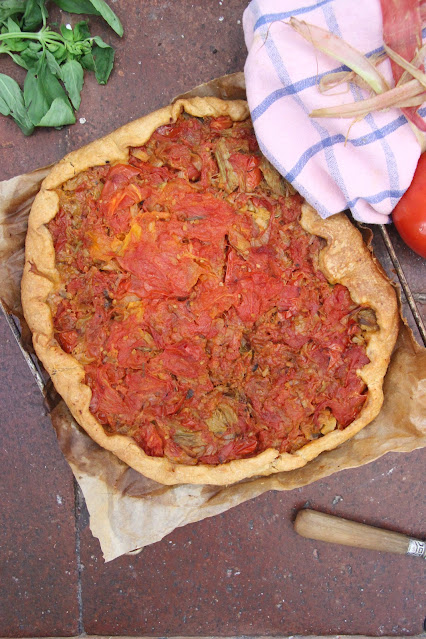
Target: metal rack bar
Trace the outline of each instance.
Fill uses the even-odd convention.
[[[392,243],[385,225],[379,225],[381,234],[398,277],[415,321],[424,344],[426,347],[426,329],[417,307],[416,303],[403,270]]]

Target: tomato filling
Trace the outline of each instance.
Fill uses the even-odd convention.
[[[186,464],[217,464],[258,454],[270,447],[289,454],[334,429],[344,429],[357,417],[366,399],[366,387],[357,372],[369,362],[366,352],[369,331],[377,330],[374,312],[356,305],[344,285],[330,285],[317,265],[323,240],[304,231],[299,222],[302,199],[296,194],[290,194],[274,170],[260,154],[250,121],[233,123],[228,117],[199,119],[182,116],[176,123],[160,127],[143,147],[129,149],[128,163],[91,168],[59,188],[59,212],[50,224],[62,286],[50,297],[56,342],[83,365],[92,395],[90,410],[108,432],[130,435],[147,454]]]

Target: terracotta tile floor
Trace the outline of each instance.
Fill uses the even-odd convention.
[[[75,487],[70,470],[60,454],[41,395],[2,317],[0,317],[0,405],[1,475],[0,636],[65,636],[83,633],[113,635],[251,635],[324,634],[411,635],[422,632],[425,609],[424,567],[420,560],[323,544],[299,538],[292,529],[292,516],[304,503],[319,509],[424,537],[424,492],[421,482],[425,465],[425,451],[388,455],[361,469],[342,472],[322,482],[288,493],[269,493],[217,517],[178,530],[140,554],[104,564],[97,541],[90,533],[86,509]],[[116,67],[107,87],[100,87],[88,76],[79,115],[87,121],[60,131],[40,131],[26,140],[9,120],[0,118],[0,176],[1,180],[59,159],[64,153],[168,102],[172,97],[206,80],[244,68],[245,49],[240,21],[246,0],[207,0],[203,2],[146,0],[141,2],[121,0],[113,5],[125,25],[125,36],[121,41],[93,18],[94,30],[117,47]],[[390,229],[391,236],[424,320],[426,264],[403,246]],[[375,249],[389,273],[393,268],[380,235],[376,230]],[[18,75],[8,61],[2,60],[2,72]],[[405,305],[410,324],[414,323]]]

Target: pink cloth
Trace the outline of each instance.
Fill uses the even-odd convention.
[[[314,109],[348,103],[368,97],[367,93],[353,86],[345,93],[345,86],[340,86],[337,94],[321,94],[317,85],[321,75],[346,69],[333,59],[315,49],[287,24],[291,16],[323,28],[342,38],[365,54],[380,51],[382,46],[382,18],[379,0],[253,0],[244,12],[243,23],[248,55],[245,67],[247,96],[258,141],[264,154],[278,170],[324,218],[349,208],[355,219],[369,223],[387,223],[392,210],[410,184],[420,155],[420,147],[408,122],[399,109],[377,112],[353,124],[351,119],[311,119],[308,114]],[[389,84],[393,86],[390,64],[388,59],[378,67]],[[426,107],[420,107],[420,116],[426,115]]]

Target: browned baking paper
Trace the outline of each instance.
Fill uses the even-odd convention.
[[[406,326],[402,326],[384,385],[385,401],[382,410],[376,419],[353,438],[336,449],[324,453],[301,469],[277,474],[270,477],[248,480],[226,487],[191,485],[164,486],[144,477],[92,441],[73,419],[64,403],[55,397],[51,405],[57,404],[51,415],[61,449],[71,467],[84,495],[90,516],[91,531],[99,540],[106,561],[158,541],[176,528],[220,513],[269,490],[289,490],[303,486],[342,470],[366,464],[389,452],[409,452],[426,445],[426,350],[417,344]],[[43,168],[0,184],[0,299],[17,317],[22,315],[19,286],[24,260],[24,241],[29,210],[41,182],[49,168]],[[212,95],[224,98],[244,98],[244,76],[240,73],[213,81],[179,97],[189,97],[195,95]]]

